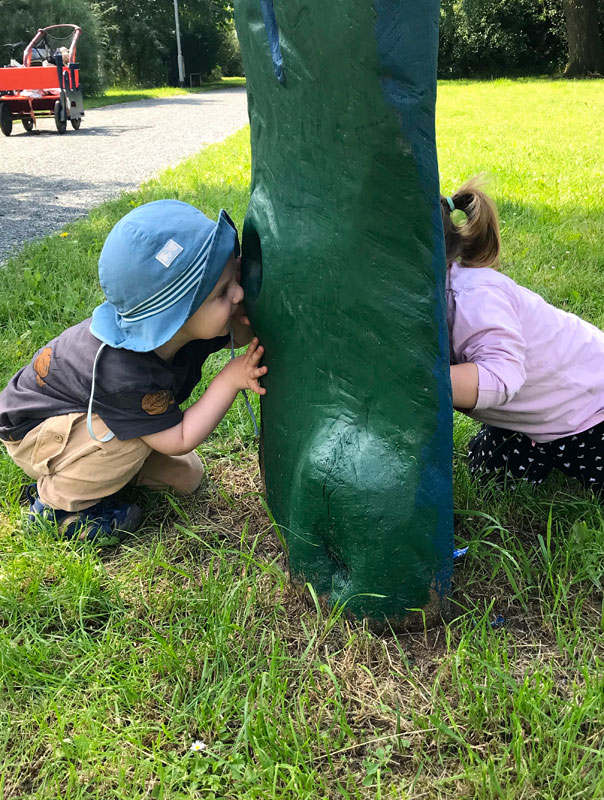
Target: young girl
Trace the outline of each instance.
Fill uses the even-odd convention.
[[[482,192],[476,179],[471,179],[449,198],[441,197],[447,264],[447,318],[450,340],[451,378],[454,407],[484,424],[470,444],[469,458],[472,475],[506,477],[540,484],[554,467],[600,493],[604,488],[604,333],[575,315],[554,307],[493,268],[498,262],[500,239],[497,211],[492,201]],[[467,218],[458,226],[450,216],[458,208]]]

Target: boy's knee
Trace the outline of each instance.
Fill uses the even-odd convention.
[[[148,457],[136,480],[137,485],[160,490],[170,490],[180,494],[186,495],[194,493],[200,486],[204,473],[203,463],[195,451],[181,456],[170,456],[154,451]]]
[[[193,494],[199,487],[202,481],[205,470],[204,466],[200,458],[195,451],[184,456],[176,457],[184,460],[184,463],[178,465],[174,470],[174,476],[175,480],[172,484],[173,488],[180,494]]]

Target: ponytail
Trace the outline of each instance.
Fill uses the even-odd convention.
[[[441,209],[445,239],[446,257],[448,266],[455,260],[465,267],[485,267],[497,265],[501,243],[497,210],[495,204],[481,189],[482,181],[476,177],[466,182],[449,198],[441,197]],[[452,210],[459,210],[466,214],[466,220],[458,225],[451,218]]]

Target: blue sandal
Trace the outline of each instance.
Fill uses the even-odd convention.
[[[122,541],[128,533],[134,532],[140,525],[142,514],[140,508],[134,503],[117,503],[114,496],[103,499],[94,505],[78,512],[55,509],[42,503],[37,495],[37,484],[29,484],[25,491],[30,504],[28,521],[33,524],[45,522],[55,524],[61,538],[89,541],[101,546],[116,544]]]

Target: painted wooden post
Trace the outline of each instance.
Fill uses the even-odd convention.
[[[268,503],[288,542],[291,577],[311,582],[319,594],[361,616],[398,623],[412,608],[441,613],[449,590],[452,567],[452,422],[444,291],[445,274],[434,129],[439,1],[431,0],[235,0],[236,23],[246,71],[253,158],[252,195],[243,230],[243,279],[249,316],[266,349],[268,395],[262,400],[263,464]]]

